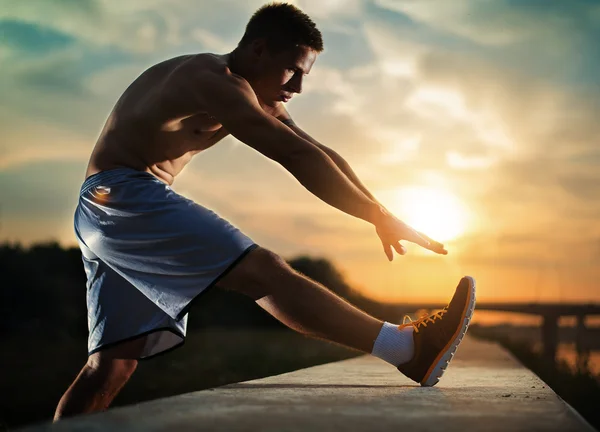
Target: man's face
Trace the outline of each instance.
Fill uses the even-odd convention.
[[[274,106],[279,102],[286,102],[296,93],[301,93],[302,89],[304,76],[309,73],[319,53],[306,46],[298,46],[290,50],[286,50],[274,55],[267,50],[265,45],[259,42],[254,51],[254,76],[251,83],[259,99],[268,106]]]

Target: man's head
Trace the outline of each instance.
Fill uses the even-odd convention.
[[[288,101],[285,97],[302,91],[303,76],[309,73],[318,54],[323,51],[322,35],[310,18],[295,6],[285,3],[269,3],[258,9],[248,22],[245,32],[234,53],[243,75],[263,102],[271,106],[278,101]]]

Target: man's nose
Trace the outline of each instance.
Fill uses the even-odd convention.
[[[302,91],[302,77],[298,77],[300,78],[294,78],[290,83],[290,88],[293,89],[294,92],[300,94]]]

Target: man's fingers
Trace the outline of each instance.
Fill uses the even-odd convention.
[[[408,233],[406,240],[410,241],[419,245],[429,250],[436,252],[436,253],[447,254],[447,251],[444,249],[443,244],[432,239],[423,233],[419,231],[413,229],[409,227]]]
[[[392,245],[398,254],[405,255],[407,251],[405,247],[398,242],[397,242]]]
[[[396,241],[391,243],[394,248],[398,253],[403,255],[407,252],[406,248],[399,243],[398,240],[406,240],[419,245],[424,248],[440,254],[447,254],[447,252],[444,248],[443,244],[432,239],[423,233],[414,229],[405,223],[398,219],[394,218],[400,231],[390,231],[385,227],[377,230],[379,236],[382,240],[382,244],[390,262],[391,260],[392,250],[391,250],[389,241],[384,241],[383,238]]]
[[[382,240],[382,245],[384,249],[384,251],[388,259],[388,261],[392,261],[393,259],[393,254],[392,249],[390,245],[385,243]]]
[[[428,236],[422,232],[415,230],[416,233],[421,237],[427,241],[433,244],[437,243],[439,243],[433,240]]]
[[[427,248],[431,250],[440,253],[444,253],[444,251],[447,255],[447,251],[445,251],[444,246],[443,244],[432,239],[423,233],[418,231],[416,231],[418,234],[420,236],[430,243],[430,244]]]
[[[430,249],[430,243],[427,239],[425,235],[425,237],[421,236],[419,232],[411,228],[409,228],[408,232],[405,239],[412,242],[417,244],[425,248]]]

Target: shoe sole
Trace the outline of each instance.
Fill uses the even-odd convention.
[[[466,307],[463,312],[462,323],[461,327],[456,332],[443,350],[438,355],[436,359],[421,382],[421,386],[428,387],[433,386],[438,383],[455,353],[466,332],[475,308],[475,281],[473,277],[469,276],[463,276],[469,280],[469,300]]]

